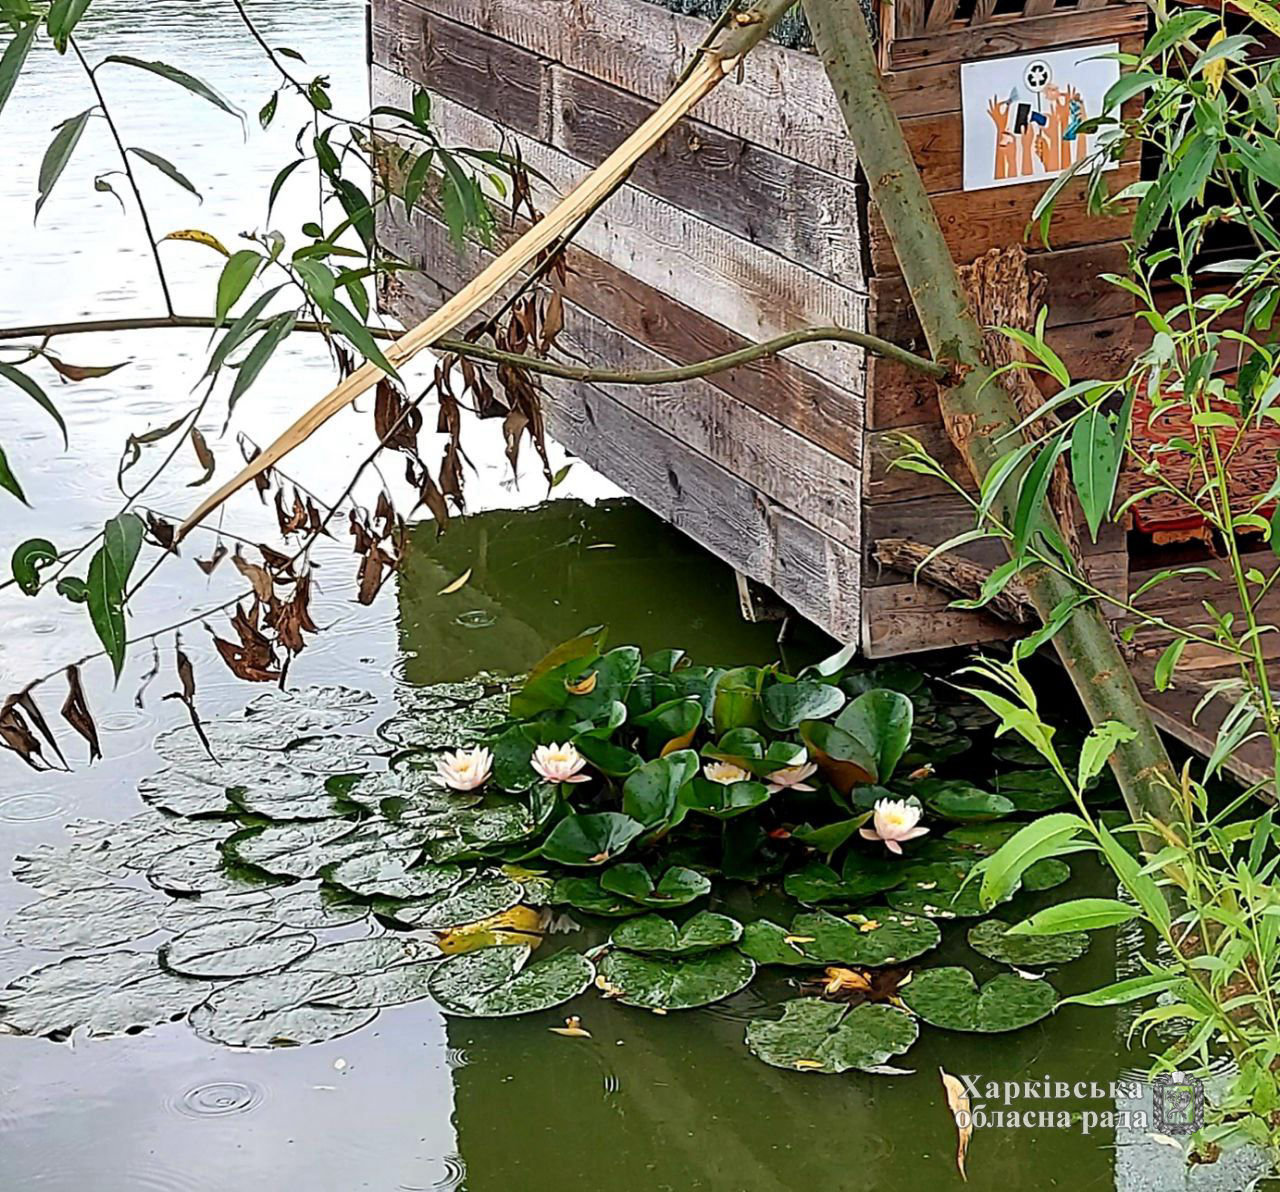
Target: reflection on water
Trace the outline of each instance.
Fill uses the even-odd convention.
[[[1005,1081],[1047,1076],[1105,1083],[1137,1061],[1118,1040],[1123,1023],[1076,1009],[999,1040],[929,1031],[908,1057],[915,1076],[830,1078],[780,1072],[749,1058],[741,1041],[745,1018],[789,989],[773,976],[721,1007],[660,1018],[588,997],[576,1006],[593,1038],[567,1039],[549,1032],[559,1013],[512,1021],[448,1021],[422,1002],[385,1011],[371,1028],[326,1045],[259,1055],[208,1046],[181,1027],[69,1046],[22,1038],[0,1039],[0,1139],[4,1189],[58,1192],[225,1192],[262,1183],[329,1192],[406,1189],[719,1192],[956,1187],[954,1129],[942,1107],[936,1067]],[[520,671],[552,644],[592,623],[609,622],[614,642],[684,646],[705,662],[770,661],[776,628],[741,622],[730,572],[630,503],[559,501],[519,514],[503,510],[538,496],[536,483],[517,493],[504,476],[498,427],[482,427],[473,443],[472,504],[489,510],[436,539],[429,527],[416,532],[406,573],[368,610],[352,602],[346,543],[322,548],[315,618],[327,628],[296,664],[296,683],[338,681],[372,691],[390,714],[400,686],[465,678],[477,670]],[[90,182],[113,163],[104,139],[88,135],[34,232],[29,224],[35,176],[51,125],[87,105],[73,62],[41,50],[5,114],[0,205],[8,283],[0,291],[0,317],[9,322],[154,311],[158,295],[134,227]],[[155,336],[103,336],[63,345],[75,362],[133,361],[110,378],[56,391],[72,430],[68,456],[41,413],[4,397],[3,435],[36,508],[3,507],[0,557],[35,532],[67,542],[95,529],[116,504],[113,454],[127,435],[167,421],[184,406],[205,338],[176,332]],[[138,650],[114,696],[103,668],[86,673],[109,758],[68,778],[34,775],[0,754],[0,912],[28,902],[32,892],[7,878],[11,857],[68,841],[64,826],[73,816],[118,821],[138,811],[135,779],[155,767],[154,735],[179,722],[166,639],[164,669],[139,707],[134,696],[153,656]],[[204,226],[230,243],[239,229],[260,226],[264,188],[286,153],[300,114],[285,102],[274,133],[242,143],[236,124],[158,79],[106,70],[103,81],[133,142],[161,152],[210,192],[205,206],[152,178],[159,229]],[[95,49],[167,58],[207,78],[252,113],[275,85],[221,0],[96,0],[89,20]],[[1051,1130],[990,1133],[973,1142],[971,1189],[1172,1187],[1168,1149],[1126,1145],[1121,1177],[1112,1136]],[[362,2],[251,2],[271,41],[301,49],[314,70],[331,74],[338,105],[354,111],[364,101]],[[93,647],[83,610],[54,600],[31,601],[0,592],[0,679],[8,689]],[[247,430],[261,442],[328,386],[328,372],[312,346],[296,345],[271,365],[242,410]],[[150,626],[227,597],[233,578],[218,571],[208,581],[186,563],[168,566],[137,603],[135,625]],[[331,493],[370,440],[367,413],[339,420],[291,466],[303,481]],[[241,706],[247,693],[212,662],[204,629],[186,630],[205,716]],[[189,246],[167,245],[182,309],[207,310],[219,261]],[[1103,932],[1063,982],[1065,993],[1105,984],[1116,975],[1114,938]],[[194,466],[156,489],[156,506],[181,513],[191,502]],[[0,938],[0,975],[17,975],[50,956]],[[246,497],[234,511],[236,529],[268,533],[271,517]],[[595,498],[613,491],[575,463],[567,490]],[[307,216],[300,194],[287,193],[276,222],[289,233]],[[793,666],[823,647],[799,628],[786,639]],[[961,942],[952,940],[942,960],[974,963]],[[469,568],[473,579],[449,597],[435,595]],[[235,457],[233,443],[217,442],[222,475]]]

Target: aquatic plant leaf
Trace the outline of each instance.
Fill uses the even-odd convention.
[[[963,967],[942,967],[917,971],[910,982],[901,987],[900,995],[905,1004],[925,1021],[942,1029],[964,1032],[999,1033],[1017,1030],[1040,1020],[1052,1012],[1057,1002],[1057,992],[1047,981],[1027,979],[1014,974],[1001,974],[979,987],[972,973]]]
[[[500,788],[508,792],[519,793],[542,781],[541,777],[532,767],[533,753],[539,745],[562,744],[565,738],[573,735],[572,730],[545,721],[514,725],[493,740],[493,779]]]
[[[727,783],[715,782],[702,777],[696,777],[681,791],[680,801],[683,806],[691,810],[723,820],[739,816],[767,802],[771,796],[767,786],[762,782],[750,780]]]
[[[680,957],[725,947],[738,942],[743,934],[742,924],[728,916],[704,911],[696,914],[679,927],[671,921],[658,915],[649,915],[629,920],[615,928],[610,938],[611,945],[635,952],[667,957]]]
[[[862,913],[841,917],[822,911],[798,914],[788,929],[768,920],[760,920],[746,925],[739,948],[758,963],[799,966],[852,965],[871,967],[901,963],[914,958],[937,946],[941,938],[940,930],[929,919],[893,911],[887,908],[871,908]]]
[[[293,963],[315,950],[318,941],[310,933],[293,931],[263,919],[248,918],[236,920],[222,920],[194,927],[161,946],[158,955],[162,967],[184,976],[214,980],[245,977],[272,972]]]
[[[644,764],[644,760],[638,753],[596,736],[579,735],[574,737],[574,743],[591,768],[608,777],[627,778]]]
[[[163,900],[152,892],[119,886],[94,886],[54,895],[20,908],[6,923],[3,933],[16,943],[41,949],[100,948],[126,943],[157,931]]]
[[[443,961],[432,973],[429,984],[431,994],[444,1012],[451,1015],[471,1017],[508,1017],[550,1009],[559,1006],[584,992],[596,977],[595,967],[584,955],[566,949],[526,968],[531,951],[528,947],[504,947],[460,954]]]
[[[287,766],[275,766],[255,777],[252,782],[231,787],[228,793],[229,800],[239,812],[280,822],[325,820],[339,817],[344,811],[335,795],[322,776],[299,772]]]
[[[928,809],[941,817],[962,822],[977,822],[995,820],[1011,814],[1017,809],[1010,799],[984,790],[962,780],[927,778],[911,785],[909,791],[919,797]]]
[[[622,811],[648,829],[665,824],[674,817],[681,792],[699,770],[698,756],[691,750],[681,749],[644,764],[627,778],[623,786]]]
[[[429,982],[436,969],[443,963],[442,959],[436,958],[396,965],[376,971],[352,974],[353,987],[347,992],[328,995],[328,1004],[353,1009],[375,1009],[405,1004],[431,997]]]
[[[39,844],[29,853],[16,855],[11,873],[15,880],[50,894],[72,893],[86,887],[107,884],[127,874],[124,866],[107,855],[75,845],[69,847]]]
[[[641,652],[635,646],[621,646],[610,650],[583,671],[577,680],[565,683],[564,711],[579,721],[597,721],[616,703],[624,703],[641,666]]]
[[[1030,866],[1022,875],[1022,889],[1029,892],[1036,892],[1051,889],[1063,884],[1071,878],[1071,867],[1064,861],[1058,858],[1044,858]]]
[[[269,913],[271,918],[285,926],[300,929],[314,929],[345,926],[358,922],[371,914],[368,904],[350,899],[345,892],[322,888],[318,890],[308,889],[296,889],[273,900]]]
[[[644,913],[645,907],[629,898],[605,890],[601,887],[598,875],[576,876],[560,878],[554,883],[549,900],[555,905],[569,905],[583,912],[609,917],[623,917],[636,916]]]
[[[609,868],[600,875],[600,886],[602,890],[623,896],[648,907],[677,907],[685,905],[710,892],[712,883],[706,876],[694,870],[680,866],[670,866],[656,884],[645,866],[638,863],[623,863]]]
[[[270,731],[277,740],[332,733],[367,721],[377,709],[378,701],[370,692],[337,684],[317,684],[288,690],[272,689],[262,692],[249,702],[243,712],[243,719],[256,721],[258,731]]]
[[[147,880],[158,889],[177,896],[241,891],[279,883],[279,879],[253,871],[247,873],[223,854],[223,843],[216,839],[203,839],[177,847],[157,857],[146,871]]]
[[[877,761],[873,750],[853,735],[832,724],[822,721],[805,721],[800,726],[800,734],[812,759],[818,766],[821,773],[842,794],[847,795],[857,786],[873,784],[877,781]]]
[[[969,945],[983,956],[1019,968],[1025,968],[1065,964],[1082,956],[1088,949],[1090,941],[1088,933],[1080,932],[1049,936],[1021,936],[1008,934],[1010,926],[1007,922],[994,918],[979,923],[970,928],[967,935]]]
[[[644,749],[650,754],[661,755],[687,746],[704,718],[704,708],[696,697],[678,696],[661,703],[647,711],[634,717],[632,721],[633,726],[645,734]]]
[[[835,727],[850,735],[867,747],[875,761],[875,779],[881,783],[888,783],[911,740],[914,716],[914,705],[905,694],[890,688],[874,688],[857,696],[836,718]]]
[[[747,1028],[746,1041],[751,1054],[773,1066],[790,1070],[834,1074],[856,1069],[866,1071],[880,1068],[891,1059],[908,1051],[918,1037],[918,1024],[910,1015],[888,1005],[865,1003],[855,1006],[812,998],[800,998],[785,1002],[781,1019],[752,1021]]]
[[[717,738],[731,729],[743,727],[758,727],[761,723],[760,694],[766,672],[759,666],[744,666],[723,671],[715,684],[712,707],[712,721]]]
[[[784,891],[801,902],[810,905],[832,901],[855,901],[883,893],[903,883],[909,871],[908,866],[862,852],[850,852],[846,857],[841,874],[830,867],[814,860],[784,878]]]
[[[320,875],[325,881],[366,897],[378,895],[392,898],[407,899],[433,895],[460,885],[464,878],[463,870],[455,864],[417,864],[422,852],[416,849],[389,851],[371,850],[323,868]]]
[[[422,938],[398,933],[387,934],[340,941],[317,948],[296,966],[307,971],[324,972],[350,976],[356,976],[422,960],[439,958],[439,953],[435,946]]]
[[[1014,771],[996,776],[995,783],[997,793],[1010,801],[1018,811],[1033,813],[1044,813],[1072,803],[1072,796],[1057,774],[1048,768]]]
[[[684,957],[665,957],[641,954],[621,948],[610,950],[600,962],[597,984],[607,996],[628,1005],[662,1011],[690,1009],[720,1001],[744,989],[755,975],[755,963],[734,948],[727,947]]]
[[[344,782],[341,796],[343,800],[383,814],[395,819],[404,818],[419,819],[466,809],[482,802],[484,797],[481,793],[458,792],[445,788],[434,771],[406,765],[385,771],[366,774],[349,783]]]
[[[961,862],[936,862],[910,865],[906,867],[903,884],[886,893],[885,899],[892,909],[935,918],[980,917],[992,909],[982,904],[979,895],[979,882],[975,880],[960,889],[973,860]],[[1008,901],[1020,887],[1016,884],[999,901]]]
[[[139,779],[137,789],[144,802],[160,810],[183,817],[221,816],[228,813],[230,802],[227,793],[229,783],[218,776],[216,767],[211,774],[203,770],[192,771],[170,766]]]
[[[961,825],[946,832],[944,839],[973,849],[981,854],[992,854],[1027,825],[1021,822],[1011,823],[988,822]]]
[[[119,1034],[178,1020],[208,995],[209,984],[160,970],[153,952],[113,952],[68,959],[28,972],[0,990],[0,1023],[12,1031],[32,1035],[64,1035],[82,1027],[93,1037]]]
[[[549,860],[565,865],[578,866],[602,865],[625,850],[628,844],[644,831],[644,825],[629,816],[616,811],[568,815],[553,828],[542,847],[542,855]]]
[[[377,1009],[343,1009],[331,1001],[355,990],[355,980],[346,975],[290,969],[278,973],[247,978],[219,988],[190,1012],[189,1021],[194,1033],[202,1039],[234,1047],[261,1048],[321,1043],[350,1033],[374,1021]]]
[[[794,731],[804,720],[820,720],[835,714],[844,706],[846,699],[844,692],[832,684],[807,680],[799,680],[794,682],[778,682],[766,687],[761,694],[760,700],[763,719],[767,726],[778,731]]]
[[[382,899],[375,901],[375,911],[399,924],[418,929],[445,930],[476,922],[509,909],[519,902],[523,892],[519,883],[499,873],[481,873],[459,886],[432,896],[405,901]]]
[[[160,928],[174,934],[181,934],[196,927],[227,920],[248,918],[263,919],[275,918],[281,900],[274,898],[271,890],[256,889],[241,893],[200,895],[192,897],[168,899],[158,916]],[[313,902],[317,896],[311,891],[302,891]]]
[[[449,682],[418,688],[402,688],[396,695],[401,710],[378,727],[378,735],[397,747],[424,750],[455,749],[474,745],[508,717],[510,680],[482,674],[476,681]]]
[[[317,876],[324,867],[378,847],[377,840],[359,832],[351,822],[343,820],[285,823],[244,829],[233,834],[222,845],[222,853],[235,863],[255,868],[276,876],[302,879]]]

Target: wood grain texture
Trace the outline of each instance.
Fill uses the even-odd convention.
[[[707,34],[709,23],[700,19],[676,15],[660,5],[629,0],[437,0],[374,0],[374,8],[408,5],[487,33],[650,100],[660,101]],[[823,69],[816,56],[786,49],[768,41],[756,47],[744,62],[741,83],[729,83],[705,100],[696,113],[699,119],[725,131],[848,179],[854,176],[856,161]]]
[[[857,549],[828,536],[797,515],[768,499],[750,484],[693,450],[684,438],[659,429],[599,387],[550,379],[544,404],[551,435],[654,512],[733,567],[766,586],[840,641],[855,641],[859,630],[860,556]],[[426,277],[399,275],[383,289],[398,317],[418,319],[451,291],[450,283]]]
[[[788,259],[720,229],[629,184],[622,187],[574,237],[583,248],[670,298],[698,308],[708,317],[753,342],[805,325],[832,325],[865,330],[867,295],[820,276]],[[544,210],[589,171],[589,167],[564,153],[504,127],[440,95],[433,94],[434,123],[445,138],[479,148],[518,147],[528,165],[542,174],[546,182],[534,181],[534,189]],[[793,358],[835,385],[853,392],[861,392],[865,367],[862,349],[836,344],[816,344],[796,350]],[[407,81],[374,68],[375,102],[402,101]]]

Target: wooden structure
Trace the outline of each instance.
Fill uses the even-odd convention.
[[[1008,627],[983,615],[948,610],[948,596],[878,566],[875,541],[895,537],[937,543],[969,525],[964,503],[916,475],[888,468],[892,432],[913,433],[963,474],[943,430],[932,383],[847,345],[815,345],[680,387],[631,389],[551,382],[547,415],[554,436],[645,504],[837,637],[878,656],[1007,637]],[[767,43],[753,51],[740,82],[722,87],[673,132],[580,234],[571,252],[561,344],[571,355],[617,367],[645,368],[697,360],[803,326],[838,323],[917,347],[918,329],[893,253],[875,214],[821,65],[814,55]],[[434,120],[446,142],[514,150],[547,180],[543,206],[595,166],[656,105],[707,33],[708,25],[645,0],[372,0],[373,102],[401,105],[415,86],[431,91]],[[1116,41],[1132,52],[1146,35],[1147,7],[1123,0],[898,0],[884,6],[882,52],[889,87],[957,262],[968,264],[992,246],[1020,240],[1043,182],[967,192],[962,189],[960,63],[1032,50]],[[1123,262],[1128,220],[1089,217],[1080,194],[1067,192],[1055,220],[1052,252],[1029,244],[1047,281],[1054,344],[1070,365],[1091,371],[1127,368],[1133,328],[1128,297],[1096,278]],[[397,203],[380,210],[380,235],[386,245],[425,272],[397,277],[382,296],[393,312],[413,322],[468,280],[487,258],[477,247],[458,254],[438,217],[422,206],[407,220]],[[1097,580],[1123,589],[1128,569],[1123,537],[1113,530],[1089,550],[1088,566]],[[1138,176],[1132,162],[1114,173],[1117,188]],[[974,560],[995,562],[979,545]]]

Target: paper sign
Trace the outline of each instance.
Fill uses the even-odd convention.
[[[1119,79],[1119,62],[1102,56],[1117,53],[1120,48],[1116,42],[961,64],[964,190],[969,191],[1053,178],[1096,149],[1095,135],[1078,131],[1082,123],[1099,115],[1106,92]]]

